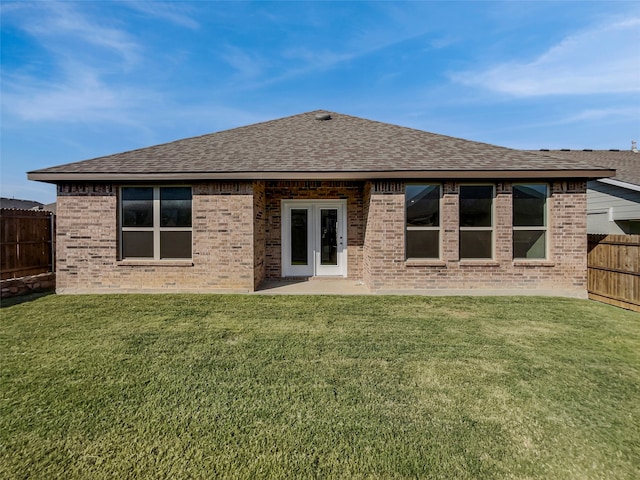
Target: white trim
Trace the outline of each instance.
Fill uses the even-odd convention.
[[[628,211],[620,211],[619,207],[610,207],[611,209],[610,217],[612,222],[625,221],[640,221],[640,210]]]
[[[314,276],[313,261],[313,248],[309,240],[310,236],[309,230],[311,230],[313,211],[312,204],[306,201],[291,201],[281,200],[281,274],[283,277],[296,276]],[[289,233],[291,232],[291,210],[307,210],[307,265],[292,265],[290,258],[291,256],[291,237]]]
[[[603,178],[596,181],[612,185],[630,190],[636,191],[640,192],[640,185],[638,185],[626,182],[608,178]]]
[[[338,276],[347,277],[347,265],[348,261],[347,252],[347,201],[343,199],[337,200],[286,200],[282,199],[281,207],[281,275],[285,277]],[[327,208],[335,208],[338,212],[338,238],[337,267],[320,266],[320,233],[319,229],[320,211]],[[297,209],[304,209],[308,211],[307,230],[307,251],[308,265],[291,265],[290,259],[291,253],[291,242],[289,233],[291,229],[290,211]]]

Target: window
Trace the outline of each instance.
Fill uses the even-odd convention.
[[[459,202],[459,222],[460,227],[459,248],[461,259],[493,259],[493,207],[494,187],[490,185],[464,185],[460,187]]]
[[[192,193],[190,187],[122,187],[121,192],[121,258],[126,259],[190,259],[192,255]]]
[[[546,184],[520,184],[513,186],[513,250],[514,258],[527,259],[546,259],[547,215],[546,203],[548,188]]]
[[[405,191],[406,229],[406,258],[419,258],[438,259],[440,255],[440,224],[439,220],[440,202],[440,185],[407,185]]]

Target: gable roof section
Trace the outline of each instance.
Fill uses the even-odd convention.
[[[604,181],[616,181],[640,187],[640,153],[629,150],[624,151],[616,150],[551,150],[547,151],[540,151],[540,153],[555,157],[561,157],[583,163],[587,163],[592,165],[616,170],[616,174],[612,178]]]
[[[332,112],[314,111],[275,120],[84,161],[28,172],[29,179],[55,183],[72,180],[95,181],[191,180],[200,179],[349,179],[433,177],[438,178],[583,177],[600,177],[613,175],[613,171],[580,162],[455,138]]]

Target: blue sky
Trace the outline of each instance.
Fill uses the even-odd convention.
[[[640,2],[593,2],[163,2],[151,1],[15,2],[3,0],[1,7],[1,196],[54,202],[55,187],[26,180],[26,171],[105,155],[318,109],[324,109],[468,139],[516,148],[628,149],[640,136]]]

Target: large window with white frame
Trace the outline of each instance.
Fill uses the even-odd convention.
[[[153,260],[176,259],[190,259],[192,255],[192,194],[191,187],[180,186],[170,187],[159,187],[140,186],[138,187],[121,187],[120,223],[121,259],[148,259]]]
[[[513,255],[515,259],[545,259],[547,255],[547,206],[548,184],[513,184]]]
[[[493,259],[493,201],[495,189],[493,185],[461,185],[459,195],[459,249],[460,259]]]
[[[405,202],[406,222],[405,241],[406,259],[440,259],[440,208],[441,188],[440,184],[421,184],[419,185],[405,185]]]

